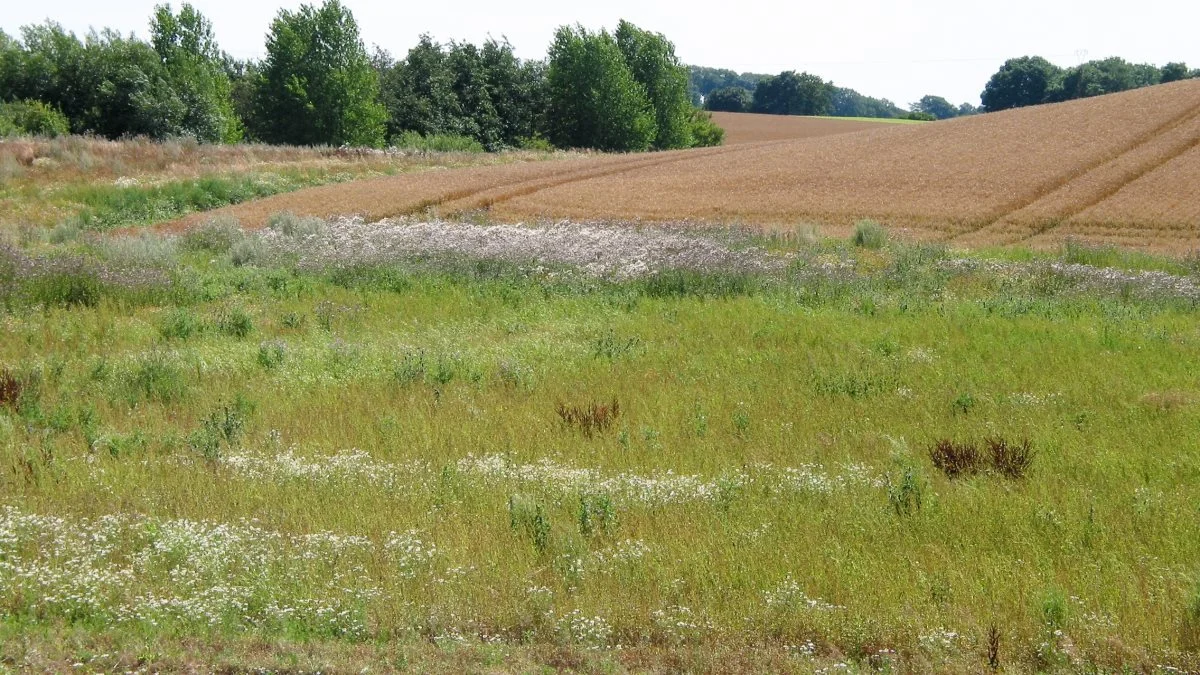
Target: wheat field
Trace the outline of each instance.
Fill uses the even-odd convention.
[[[712,120],[725,131],[724,143],[728,145],[826,136],[876,128],[880,125],[899,122],[891,120],[873,121],[861,119],[843,119],[819,117],[776,115],[745,113],[712,112]]]
[[[375,219],[431,210],[445,216],[484,210],[497,220],[557,219],[687,221],[750,225],[766,228],[814,223],[842,235],[861,219],[877,220],[916,239],[941,241],[964,247],[1022,244],[1052,248],[1068,238],[1138,247],[1152,251],[1185,253],[1200,246],[1200,183],[1194,180],[1200,169],[1200,82],[1186,81],[1108,96],[919,125],[879,125],[862,131],[645,155],[596,157],[563,162],[465,169],[316,188],[234,207],[227,212],[249,225],[260,225],[270,213],[283,210],[325,217],[353,214]]]

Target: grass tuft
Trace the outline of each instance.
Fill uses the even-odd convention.
[[[563,423],[572,428],[578,429],[586,436],[590,438],[595,434],[607,431],[621,415],[621,408],[619,402],[614,398],[609,404],[593,403],[581,405],[569,405],[561,403],[556,406],[556,411]]]
[[[885,228],[880,224],[874,221],[868,220],[864,220],[856,223],[854,231],[850,240],[854,246],[871,250],[880,250],[887,244],[888,238],[888,234]]]

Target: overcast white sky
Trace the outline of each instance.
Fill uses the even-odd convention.
[[[1180,0],[1096,1],[1070,0],[926,0],[914,6],[894,0],[858,0],[854,2],[655,2],[651,0],[612,0],[582,4],[549,0],[480,0],[399,2],[343,0],[356,16],[368,49],[375,43],[401,57],[425,31],[440,41],[455,39],[479,43],[489,36],[507,36],[521,58],[543,58],[556,26],[578,22],[590,28],[613,27],[620,18],[664,34],[675,43],[678,56],[686,63],[773,74],[786,69],[806,70],[869,95],[888,98],[905,106],[928,92],[975,105],[988,78],[1007,57],[1038,53],[1061,65],[1114,55],[1138,62],[1186,61],[1192,68],[1200,67],[1200,40],[1195,37],[1200,21],[1200,2]],[[157,0],[7,0],[0,16],[0,29],[14,36],[20,26],[50,18],[81,35],[91,28],[109,27],[146,37],[148,19]],[[281,7],[298,8],[300,0],[193,0],[193,4],[213,21],[221,48],[238,57],[261,57],[268,24]]]

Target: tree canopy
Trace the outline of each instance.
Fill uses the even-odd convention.
[[[1070,68],[1060,68],[1041,57],[1026,56],[1007,61],[989,80],[982,95],[983,110],[990,112],[1012,108],[1109,94],[1197,76],[1195,72],[1190,73],[1184,63],[1168,63],[1160,69],[1152,64],[1135,64],[1117,57],[1089,61]]]
[[[201,140],[228,142],[236,142],[242,138],[242,125],[234,110],[230,80],[224,69],[223,56],[218,48],[210,21],[189,4],[184,3],[178,14],[173,14],[169,4],[160,5],[155,8],[151,23],[151,44],[163,64],[168,79],[185,108],[181,126]]]
[[[786,71],[777,76],[761,81],[753,94],[751,112],[787,115],[829,115],[833,112],[834,88],[831,82],[827,82],[816,75]]]
[[[656,139],[658,131],[655,113],[644,86],[636,80],[615,38],[605,30],[596,33],[579,26],[575,27],[563,26],[558,30],[550,49],[548,75],[549,108],[547,119],[550,141],[561,147],[586,147],[616,151],[639,151],[649,149]]]
[[[692,146],[691,125],[691,114],[692,106],[688,94],[688,76],[686,68],[681,65],[674,52],[674,45],[661,34],[643,30],[628,22],[621,20],[614,36],[626,64],[637,83],[644,88],[649,102],[654,111],[657,132],[652,146],[657,149],[686,148]]]
[[[752,95],[750,91],[740,87],[731,86],[715,90],[708,94],[704,100],[704,108],[710,111],[733,112],[745,112],[749,110],[752,103]]]
[[[281,10],[273,22],[267,40],[267,51],[255,97],[256,132],[267,142],[303,145],[329,144],[382,147],[385,139],[386,110],[379,102],[378,74],[371,65],[352,14],[337,0],[327,0],[320,8],[305,4],[295,11]]]

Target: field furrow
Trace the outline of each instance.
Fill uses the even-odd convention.
[[[272,212],[285,211],[323,217],[354,214],[373,220],[432,209],[444,216],[485,209],[493,219],[516,221],[543,219],[734,223],[766,228],[816,224],[831,234],[844,234],[860,219],[874,219],[907,236],[968,246],[1004,245],[1025,239],[1039,245],[1103,227],[1153,228],[1166,223],[1171,234],[1147,238],[1145,245],[1163,251],[1189,247],[1200,219],[1196,146],[1200,141],[1200,81],[1184,81],[1120,94],[920,125],[881,125],[831,135],[646,155],[598,156],[580,159],[428,172],[302,190],[224,209],[248,226],[260,226]],[[189,226],[208,216],[194,216],[174,225]],[[1054,227],[1054,235],[1035,236]]]
[[[1002,217],[990,225],[955,239],[955,243],[969,245],[981,242],[992,244],[1010,244],[1036,237],[1040,240],[1060,239],[1062,237],[1049,232],[1075,216],[1112,196],[1129,183],[1153,171],[1200,144],[1200,107],[1156,130],[1148,139],[1142,140],[1110,160],[1070,178],[1057,188],[1036,199],[1026,206]]]

